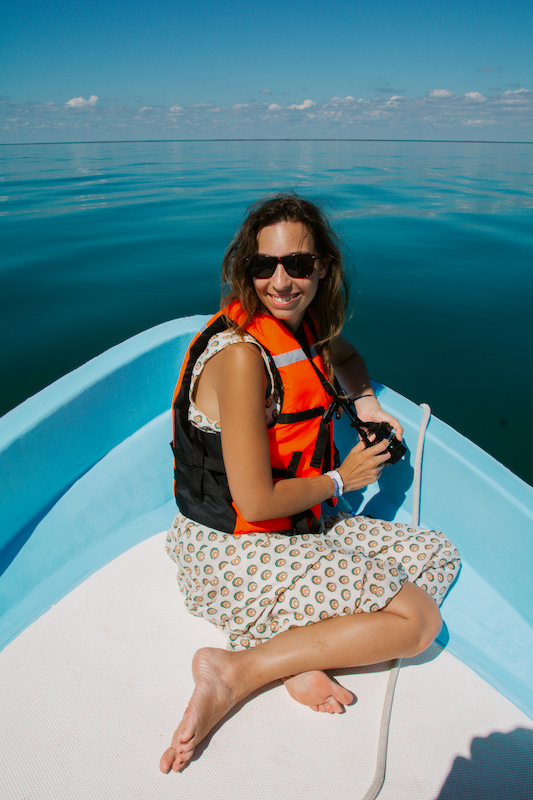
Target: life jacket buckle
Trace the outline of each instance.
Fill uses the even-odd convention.
[[[339,408],[339,404],[337,400],[334,400],[328,407],[325,411],[322,418],[323,423],[327,425],[333,420],[333,416],[337,414]]]

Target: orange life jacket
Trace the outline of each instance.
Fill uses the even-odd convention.
[[[327,379],[321,356],[311,347],[315,338],[312,319],[307,315],[297,337],[284,323],[265,313],[259,312],[245,329],[267,353],[281,401],[281,407],[273,425],[267,429],[273,480],[294,477],[311,477],[332,469],[334,460],[332,418],[337,405],[333,400],[335,393]],[[296,516],[253,521],[245,520],[231,497],[223,461],[220,434],[198,430],[188,420],[192,369],[212,336],[229,328],[228,316],[237,322],[244,319],[244,312],[239,302],[235,301],[210,319],[194,338],[185,357],[173,399],[173,418],[174,434],[172,446],[175,459],[175,498],[182,513],[197,522],[221,531],[237,534],[267,531],[307,532],[315,527],[320,516],[320,505]]]

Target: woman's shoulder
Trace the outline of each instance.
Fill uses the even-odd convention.
[[[239,335],[232,332],[229,336],[224,333],[213,336],[205,350],[194,365],[189,395],[189,419],[195,427],[212,432],[220,432],[220,414],[219,401],[225,397],[231,397],[234,405],[236,398],[242,399],[260,391],[264,397],[265,372],[262,359],[257,346]]]
[[[216,359],[219,362],[224,361],[228,362],[237,359],[256,358],[259,351],[258,343],[253,337],[246,333],[242,334],[232,329],[213,335],[209,340],[206,348],[198,360],[204,363],[216,355],[221,357]]]
[[[261,350],[257,342],[251,337],[242,337],[238,335],[233,335],[222,342],[214,346],[206,356],[212,366],[216,365],[216,369],[227,371],[257,369],[258,366],[263,369],[262,365],[263,361]]]
[[[212,336],[203,352],[198,358],[193,368],[192,383],[191,390],[193,390],[197,379],[207,366],[210,373],[220,370],[231,372],[235,370],[246,369],[251,369],[261,361],[260,349],[256,340],[246,333],[242,334],[233,330],[227,330]]]

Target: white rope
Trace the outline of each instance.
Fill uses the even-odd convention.
[[[376,769],[373,781],[367,792],[361,800],[375,800],[382,788],[385,778],[388,740],[392,707],[394,692],[400,668],[401,659],[396,659],[393,663],[389,676],[384,701],[381,720],[380,732],[378,742],[378,748]]]
[[[393,661],[387,685],[382,712],[380,731],[378,742],[378,748],[376,769],[373,781],[362,800],[375,800],[381,790],[385,779],[387,752],[391,713],[395,689],[402,659],[397,659]],[[419,525],[420,512],[422,461],[426,430],[431,416],[431,410],[428,404],[421,404],[424,413],[419,429],[415,459],[413,484],[413,500],[412,523],[414,527]]]
[[[413,526],[419,526],[420,510],[421,488],[421,483],[422,461],[426,430],[430,420],[431,412],[429,405],[425,404],[421,404],[424,414],[419,429],[415,459],[413,486],[413,499],[412,522]]]

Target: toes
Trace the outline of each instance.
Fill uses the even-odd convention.
[[[172,747],[167,749],[163,755],[160,761],[160,768],[161,772],[167,774],[170,770],[174,763],[177,755],[176,750]]]
[[[340,713],[344,711],[342,704],[338,702],[335,698],[331,696],[323,703],[318,706],[318,710],[322,712],[331,714]]]
[[[186,765],[189,761],[192,754],[192,750],[191,752],[181,752],[177,753],[173,764],[172,765],[172,769],[174,772],[178,772],[182,770]]]
[[[348,705],[354,702],[355,697],[353,693],[347,689],[343,688],[342,692],[338,694],[337,698],[339,702],[345,705]]]
[[[172,768],[175,773],[181,770],[191,758],[194,750],[194,742],[191,740],[184,744],[179,743],[178,746],[173,746],[167,749],[163,755],[160,762],[160,769],[164,774],[168,774]]]

